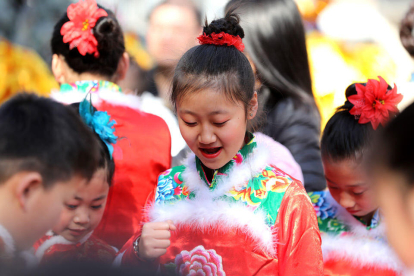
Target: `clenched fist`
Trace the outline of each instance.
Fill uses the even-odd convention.
[[[170,220],[163,222],[153,222],[144,224],[139,242],[139,257],[150,260],[158,258],[166,253],[167,249],[170,245],[170,239],[171,235],[170,231],[176,230],[175,224]]]

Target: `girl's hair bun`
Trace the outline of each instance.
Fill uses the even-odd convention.
[[[221,19],[215,20],[214,20],[209,24],[208,24],[206,19],[205,25],[203,29],[203,33],[207,35],[212,35],[210,34],[215,33],[217,34],[223,32],[235,36],[239,36],[240,38],[244,38],[244,32],[242,28],[239,23],[240,23],[240,19],[239,15],[234,13],[234,9],[232,9],[227,12],[225,17]]]
[[[400,37],[402,44],[411,56],[414,56],[414,38],[413,34],[414,24],[414,3],[410,8],[403,20],[402,20],[400,28]]]

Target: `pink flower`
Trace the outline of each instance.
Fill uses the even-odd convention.
[[[237,153],[235,157],[233,159],[236,163],[237,164],[241,164],[243,160],[243,156],[239,153]]]
[[[66,22],[62,27],[60,31],[63,36],[63,43],[70,43],[68,48],[72,49],[76,47],[81,55],[85,56],[87,53],[92,54],[97,58],[99,54],[97,47],[98,43],[93,33],[93,29],[97,21],[100,17],[109,16],[105,10],[98,8],[97,3],[93,0],[80,0],[80,2],[69,5],[67,11],[67,15],[70,21]]]
[[[207,250],[201,245],[199,245],[189,252],[187,251],[183,251],[175,257],[176,271],[177,275],[190,276],[224,276],[226,275],[223,269],[222,262],[222,258],[213,249]]]
[[[174,195],[180,195],[182,192],[182,188],[179,186],[177,186],[174,190]]]

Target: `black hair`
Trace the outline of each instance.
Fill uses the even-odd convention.
[[[223,91],[228,98],[235,101],[242,101],[247,112],[249,102],[252,98],[254,93],[254,77],[252,69],[248,60],[244,54],[233,46],[204,44],[194,47],[187,51],[179,61],[176,67],[173,79],[171,99],[174,105],[184,97],[187,93],[196,92],[205,89],[213,89],[217,91]],[[207,36],[208,34],[224,32],[234,36],[244,37],[244,33],[239,23],[239,16],[229,11],[224,18],[212,21],[209,25],[206,21],[203,31]]]
[[[400,29],[400,37],[402,44],[411,56],[414,56],[414,38],[413,34],[414,24],[414,3],[412,3],[410,7],[410,8],[401,22]]]
[[[64,43],[60,31],[62,27],[69,19],[66,12],[55,25],[51,41],[52,54],[62,55],[69,67],[79,74],[86,72],[97,74],[110,78],[117,72],[118,64],[125,50],[124,38],[122,30],[113,12],[98,5],[99,7],[104,9],[109,14],[107,16],[99,18],[93,29],[93,33],[98,43],[99,58],[95,58],[93,54],[81,55],[76,47],[70,50],[69,43]]]
[[[255,65],[257,72],[257,76],[262,84],[262,89],[268,89],[273,97],[279,99],[286,97],[294,99],[295,104],[303,102],[315,105],[313,95],[304,28],[301,16],[295,3],[293,0],[231,0],[226,6],[226,10],[237,8],[236,9],[243,21],[242,26],[246,35],[244,41],[246,52]]]
[[[166,5],[173,5],[185,7],[190,8],[193,12],[195,16],[197,23],[198,26],[201,26],[202,22],[202,15],[200,9],[190,0],[164,0],[158,4],[152,9],[148,15],[148,19],[149,21],[151,17],[154,12],[160,7]]]
[[[327,158],[335,162],[350,158],[357,160],[359,160],[365,151],[369,148],[372,143],[372,141],[374,130],[371,123],[364,124],[360,124],[355,116],[349,113],[354,106],[348,99],[348,97],[357,94],[355,84],[351,84],[346,90],[346,100],[345,104],[337,108],[336,112],[330,119],[326,125],[322,135],[321,146],[322,157]],[[364,87],[367,84],[363,83]]]
[[[0,181],[1,184],[20,171],[35,171],[40,173],[43,179],[43,185],[47,188],[52,186],[59,181],[67,181],[75,175],[79,175],[90,180],[98,165],[99,155],[99,146],[96,138],[91,131],[80,119],[72,109],[52,100],[31,94],[19,94],[3,104],[0,108]]]
[[[105,169],[107,173],[106,172],[106,177],[107,183],[108,183],[110,187],[112,185],[112,181],[115,170],[115,164],[113,158],[112,159],[109,151],[108,148],[105,143],[96,132],[92,129],[95,135],[99,142],[100,148],[99,146],[100,152],[99,150],[100,156],[98,164],[98,169]],[[74,103],[70,105],[80,117],[79,108],[80,103]],[[95,107],[91,106],[93,112],[97,111]]]
[[[371,156],[369,166],[383,168],[400,173],[404,176],[407,181],[407,184],[414,188],[414,147],[413,143],[414,139],[414,104],[411,104],[406,108],[381,131],[371,153]]]

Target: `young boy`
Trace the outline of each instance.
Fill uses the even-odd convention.
[[[41,237],[56,224],[65,202],[73,197],[76,190],[87,183],[97,169],[99,157],[99,147],[97,139],[92,132],[72,109],[52,100],[28,94],[19,94],[0,107],[0,262],[7,263],[15,257],[17,252],[30,248],[36,240]]]

